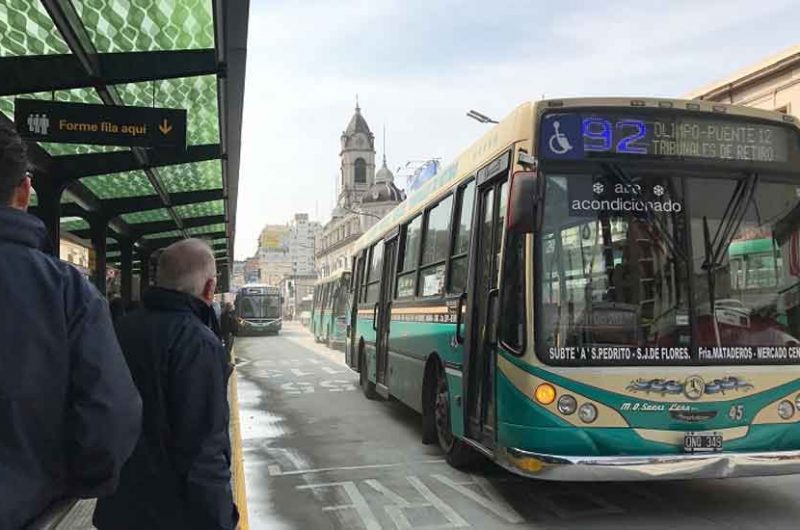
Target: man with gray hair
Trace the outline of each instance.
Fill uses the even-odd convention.
[[[185,239],[168,247],[159,255],[155,286],[144,295],[144,308],[122,317],[117,325],[118,337],[135,382],[141,394],[144,406],[142,433],[133,455],[123,468],[119,488],[113,496],[98,500],[93,523],[99,530],[169,529],[234,530],[238,521],[238,513],[233,501],[230,480],[229,410],[226,393],[229,367],[222,344],[209,327],[213,317],[211,305],[216,287],[216,271],[214,255],[207,243],[197,239]]]

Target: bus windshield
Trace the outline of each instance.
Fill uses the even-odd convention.
[[[735,363],[800,362],[800,253],[798,239],[800,185],[743,172],[726,175],[698,173],[679,175],[668,172],[627,172],[614,164],[604,164],[591,172],[547,175],[543,223],[539,241],[538,286],[541,294],[539,316],[540,356],[552,364]]]
[[[247,319],[262,319],[279,318],[281,315],[281,301],[279,295],[241,295],[237,301],[237,308],[240,318]]]

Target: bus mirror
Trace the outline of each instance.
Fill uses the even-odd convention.
[[[517,233],[530,233],[534,231],[535,225],[535,216],[537,204],[537,173],[532,171],[519,171],[512,175],[508,208],[508,230]]]

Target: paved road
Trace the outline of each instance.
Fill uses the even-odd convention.
[[[800,519],[800,477],[632,484],[552,483],[520,479],[487,462],[469,474],[456,471],[444,463],[437,448],[420,444],[420,416],[398,403],[367,401],[357,388],[357,376],[344,365],[343,355],[314,343],[304,329],[289,324],[278,337],[240,338],[236,347],[238,356],[244,360],[238,371],[243,443],[251,529],[442,529],[446,528],[623,529],[797,529]]]

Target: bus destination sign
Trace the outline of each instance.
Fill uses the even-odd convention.
[[[554,160],[578,160],[600,157],[604,155],[664,158],[688,158],[767,163],[786,163],[789,156],[789,135],[786,128],[742,119],[725,119],[687,115],[657,115],[599,112],[566,112],[546,114],[542,119],[540,142],[540,158]]]

